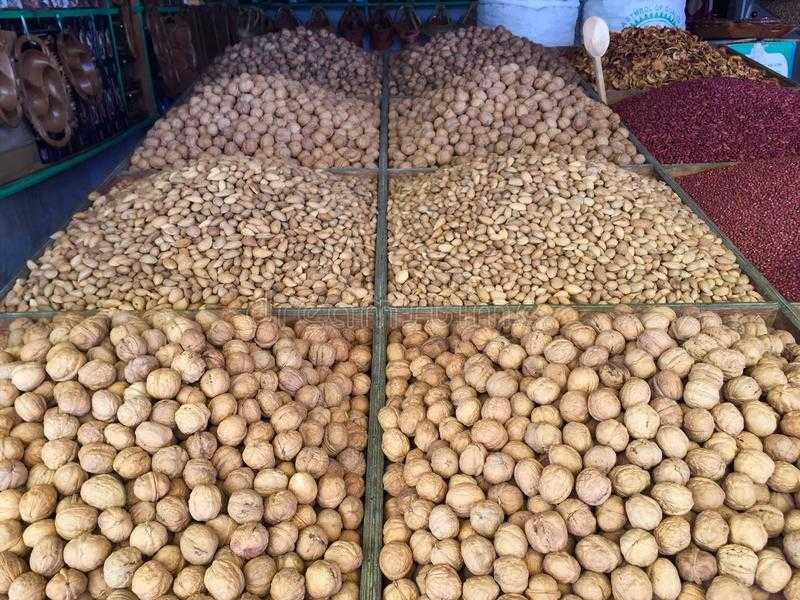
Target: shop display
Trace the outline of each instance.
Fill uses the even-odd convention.
[[[290,7],[284,6],[280,6],[276,12],[274,23],[275,30],[292,30],[297,28],[300,26],[300,22]]]
[[[389,216],[389,301],[392,306],[483,305],[490,304],[645,303],[755,302],[761,298],[737,265],[735,257],[709,229],[666,185],[605,162],[587,162],[556,155],[527,155],[464,166],[443,168],[428,174],[392,180]]]
[[[473,0],[467,7],[465,11],[459,19],[458,24],[460,28],[473,28],[478,26],[478,0]]]
[[[123,36],[117,37],[105,20],[89,18],[72,19],[67,39],[74,38],[68,49],[69,57],[65,56],[63,62],[73,62],[73,75],[78,86],[82,87],[84,96],[76,90],[73,98],[77,119],[77,128],[75,138],[69,153],[74,154],[112,137],[146,116],[147,110],[143,100],[142,82],[133,68],[133,59]],[[48,157],[48,163],[64,158],[63,154],[51,152]],[[118,66],[122,66],[122,87],[118,77]]]
[[[448,14],[446,6],[440,1],[439,1],[432,12],[425,21],[423,28],[424,33],[431,38],[445,33],[451,29],[451,21]]]
[[[786,158],[742,163],[728,168],[711,170],[680,178],[680,184],[754,265],[790,301],[800,301],[800,231],[797,226],[800,221],[800,206],[797,201],[800,184],[800,159]]]
[[[202,311],[192,318],[165,309],[138,316],[120,311],[88,317],[62,313],[50,321],[14,320],[0,358],[0,395],[5,405],[6,436],[0,488],[3,550],[0,554],[0,590],[10,600],[59,599],[98,597],[150,600],[169,597],[232,600],[240,598],[358,598],[361,550],[371,333],[368,329],[302,321],[289,325],[264,315]]]
[[[704,39],[711,40],[748,40],[781,39],[793,30],[795,26],[772,18],[764,17],[755,17],[747,20],[734,20],[723,18],[712,18],[693,21],[690,27],[691,31]]]
[[[190,35],[185,38],[189,40],[196,56],[196,74],[201,75],[206,72],[212,60],[237,41],[272,30],[274,24],[266,17],[261,9],[249,8],[249,15],[243,15],[230,4],[222,3],[210,3],[195,6],[179,11],[188,22]],[[238,37],[241,32],[244,37]]]
[[[2,303],[7,311],[52,309],[117,308],[143,310],[165,305],[181,310],[218,305],[241,308],[263,297],[278,306],[367,306],[372,304],[375,238],[375,184],[373,178],[345,177],[288,165],[266,166],[255,160],[221,158],[155,174],[113,187],[107,194],[90,194],[91,206],[75,215],[66,229],[53,235],[54,242],[37,261],[28,263],[32,272],[17,281]]]
[[[363,46],[363,41],[367,28],[367,20],[362,10],[354,3],[348,2],[337,24],[337,34],[343,38],[355,47],[359,48]]]
[[[104,3],[100,0],[0,0],[0,9],[25,9],[30,10],[53,9],[70,9],[90,7],[102,7]]]
[[[420,43],[422,36],[421,23],[415,11],[414,7],[409,3],[398,8],[394,21],[397,34],[403,47],[410,46]]]
[[[721,48],[716,48],[693,34],[682,30],[656,27],[627,28],[620,32],[612,32],[608,53],[603,58],[603,69],[607,87],[622,90],[655,88],[672,82],[713,77],[734,77],[740,79],[762,80],[766,78],[763,71],[747,64],[743,58]],[[594,64],[583,48],[578,48],[575,59],[575,65],[590,81],[594,78]]]
[[[394,24],[389,14],[388,9],[382,6],[378,6],[370,9],[369,20],[368,25],[369,29],[370,45],[373,50],[381,52],[387,50],[393,45],[395,37],[395,31]]]
[[[147,10],[147,24],[152,44],[154,54],[158,64],[160,78],[165,88],[166,93],[172,98],[176,98],[194,82],[198,75],[198,61],[190,23],[182,14],[162,14],[153,6]]]
[[[671,187],[633,167],[644,162],[626,126],[665,164],[747,159],[731,169],[706,171],[680,180],[714,220],[790,300],[800,301],[800,238],[796,235],[800,134],[798,94],[771,81],[745,80],[751,69],[683,32],[620,33],[606,69],[626,86],[658,87],[619,104],[620,114],[588,97],[577,70],[561,54],[500,29],[462,28],[478,11],[475,2],[462,21],[451,21],[441,3],[422,27],[412,5],[401,7],[397,25],[384,7],[347,4],[335,36],[320,6],[304,29],[290,6],[279,8],[275,25],[259,10],[207,5],[175,14],[149,4],[144,18],[155,28],[147,38],[171,93],[193,86],[149,131],[130,159],[132,168],[99,189],[0,299],[0,312],[27,313],[0,326],[0,600],[374,600],[800,600],[800,347],[796,320],[772,290]],[[58,39],[78,125],[69,148],[85,142],[93,113],[101,133],[105,100],[143,92],[126,83],[139,66],[110,46],[126,42],[113,13],[94,34],[77,21]],[[12,89],[4,79],[0,36],[0,118],[13,117]],[[383,56],[360,49],[367,33],[374,49],[398,37],[407,48]],[[22,81],[52,90],[58,80],[25,72]],[[670,83],[711,72],[740,76]],[[436,37],[419,47],[423,31]]]
[[[18,35],[11,31],[0,31],[0,121],[11,127],[21,127],[10,139],[22,140],[28,137],[28,123],[33,131],[38,159],[28,158],[29,163],[23,170],[32,171],[74,156],[111,138],[145,117],[146,108],[143,104],[141,82],[131,80],[136,71],[129,67],[127,51],[116,53],[109,19],[75,15],[60,24],[57,19],[50,17],[29,22],[29,35]],[[15,27],[14,19],[3,20],[3,26]],[[14,166],[19,158],[6,158]],[[22,113],[26,118],[27,124],[21,124]],[[8,59],[4,67],[3,55]]]
[[[124,46],[131,57],[135,58],[139,58],[139,48],[136,40],[136,36],[133,11],[130,3],[124,0],[112,0],[113,4],[120,9],[121,31],[125,42]]]
[[[788,23],[797,25],[800,24],[800,5],[794,0],[759,0],[763,6],[777,17]]]
[[[322,30],[320,29],[332,30],[330,20],[324,8],[324,7],[318,5],[312,7],[309,20],[306,22],[305,27],[311,30]]]
[[[761,316],[653,308],[642,312],[581,313],[571,308],[541,307],[531,314],[510,315],[493,324],[469,316],[450,323],[440,319],[404,323],[389,333],[386,403],[379,413],[386,466],[383,544],[378,561],[385,579],[384,599],[476,600],[491,598],[614,600],[698,598],[734,600],[768,597],[796,598],[800,587],[797,520],[794,495],[800,488],[800,471],[795,465],[800,455],[800,349],[791,333],[770,328]]]
[[[271,28],[271,24],[263,10],[257,8],[240,6],[237,11],[237,35],[239,40],[244,40],[255,36],[264,34]]]
[[[800,121],[795,117],[800,111],[800,93],[793,88],[785,88],[773,83],[724,78],[713,78],[676,83],[653,90],[641,95],[627,98],[614,105],[615,109],[639,139],[661,163],[695,163],[766,159],[800,154]]]
[[[491,66],[500,68],[513,63],[522,68],[533,67],[542,72],[548,72],[563,79],[568,83],[578,82],[578,76],[569,62],[554,51],[523,38],[515,36],[502,27],[492,28],[468,27],[441,34],[423,45],[406,48],[391,60],[391,92],[393,96],[416,96],[428,91],[446,87],[455,78],[468,77],[475,72],[480,72]]]

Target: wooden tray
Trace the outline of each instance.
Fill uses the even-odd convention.
[[[714,18],[695,21],[689,25],[688,29],[693,33],[706,40],[719,39],[747,39],[782,38],[797,27],[777,20],[748,20],[738,21]]]

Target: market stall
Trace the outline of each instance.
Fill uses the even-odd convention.
[[[329,31],[285,30],[253,37],[226,48],[146,134],[121,173],[105,183],[0,294],[0,404],[5,407],[0,485],[0,592],[12,600],[35,598],[181,599],[568,600],[758,600],[777,594],[795,600],[800,589],[796,493],[800,492],[800,315],[796,311],[796,241],[780,225],[797,218],[788,189],[796,170],[792,123],[797,92],[752,63],[702,45],[682,32],[654,35],[633,61],[613,43],[606,72],[613,89],[648,88],[607,106],[564,54],[499,29],[459,27],[397,52],[372,53]],[[763,116],[722,111],[728,127],[690,136],[725,94],[705,103],[682,90],[722,82],[742,98],[753,88],[773,105]],[[646,74],[663,41],[685,45],[686,58]],[[673,116],[667,124],[646,116],[656,109]],[[765,210],[760,232],[746,228]],[[770,145],[777,122],[786,136]]]

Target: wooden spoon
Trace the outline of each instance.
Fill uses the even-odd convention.
[[[608,25],[602,18],[593,15],[584,21],[582,29],[584,46],[587,52],[594,60],[596,82],[601,100],[607,104],[607,99],[602,64],[602,57],[606,52],[608,48],[610,40],[610,35]]]

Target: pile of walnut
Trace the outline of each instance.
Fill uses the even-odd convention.
[[[404,96],[391,100],[389,120],[389,159],[393,167],[429,167],[489,156],[535,151],[558,152],[581,158],[602,158],[622,165],[644,162],[644,157],[637,152],[618,116],[610,108],[589,98],[575,81],[575,72],[549,50],[500,30],[467,29],[440,36],[432,43],[401,54],[395,61],[395,88]]]
[[[168,310],[136,315],[120,312],[86,318],[64,313],[47,322],[13,321],[6,350],[0,353],[2,456],[0,463],[0,594],[9,600],[139,599],[248,600],[357,599],[362,555],[359,530],[362,523],[371,331],[306,322],[286,326],[267,316],[200,311],[193,320]]]
[[[222,76],[210,83],[198,86],[186,103],[172,109],[150,129],[143,143],[132,156],[131,164],[141,169],[159,169],[186,164],[191,159],[241,155],[252,156],[264,162],[285,161],[316,168],[347,167],[367,167],[376,163],[378,154],[378,131],[379,111],[376,103],[344,95],[314,84],[288,79],[281,75],[254,75],[245,74],[234,77]]]
[[[413,45],[400,52],[391,62],[391,91],[393,95],[406,96],[419,95],[428,90],[439,89],[450,83],[455,77],[463,77],[492,66],[499,68],[511,63],[524,67],[534,67],[538,70],[560,77],[569,83],[576,83],[579,78],[571,64],[557,52],[514,34],[502,27],[492,28],[471,27],[458,29],[435,36],[424,45]]]
[[[604,303],[704,303],[732,301],[757,301],[761,298],[722,241],[664,184],[603,161],[587,162],[553,154],[547,156],[521,154],[463,166],[450,166],[430,173],[392,180],[389,217],[389,302],[396,306]]]
[[[308,30],[301,27],[249,38],[228,48],[212,62],[202,80],[207,81],[217,76],[233,76],[245,73],[255,74],[281,74],[289,78],[319,85],[325,88],[353,96],[377,100],[381,92],[379,55],[365,51],[346,40],[326,30]]]
[[[225,159],[216,161],[202,160],[181,168],[158,173],[116,186],[104,194],[90,194],[91,207],[75,215],[66,229],[54,235],[55,241],[38,260],[29,262],[30,275],[17,281],[2,303],[8,309],[21,311],[41,309],[114,308],[141,310],[167,305],[179,309],[219,305],[239,308],[265,297],[277,306],[368,305],[372,303],[376,193],[373,179],[333,175],[296,166],[265,166],[253,159]]]
[[[185,102],[172,109],[150,129],[144,141],[131,158],[131,164],[140,169],[157,169],[184,164],[198,158],[240,155],[253,156],[265,162],[288,161],[315,168],[372,166],[377,162],[379,117],[378,95],[380,86],[374,57],[329,33],[295,30],[253,38],[227,49],[198,84]]]
[[[611,33],[609,49],[602,59],[604,75],[607,87],[618,89],[649,89],[673,82],[712,77],[733,77],[739,79],[762,80],[766,78],[764,71],[747,64],[744,59],[731,51],[713,46],[693,33],[678,29],[659,27],[632,27]],[[578,48],[575,58],[575,65],[591,82],[595,79],[594,61],[583,48]]]
[[[505,316],[494,326],[472,320],[409,322],[389,334],[386,405],[380,412],[386,466],[384,543],[379,563],[386,580],[384,600],[559,600],[764,600],[782,592],[787,600],[800,598],[800,514],[796,497],[800,484],[800,347],[789,332],[770,329],[760,316],[689,311],[678,317],[670,308],[654,308],[640,314],[622,310],[582,315],[572,308],[543,308],[534,314]]]

